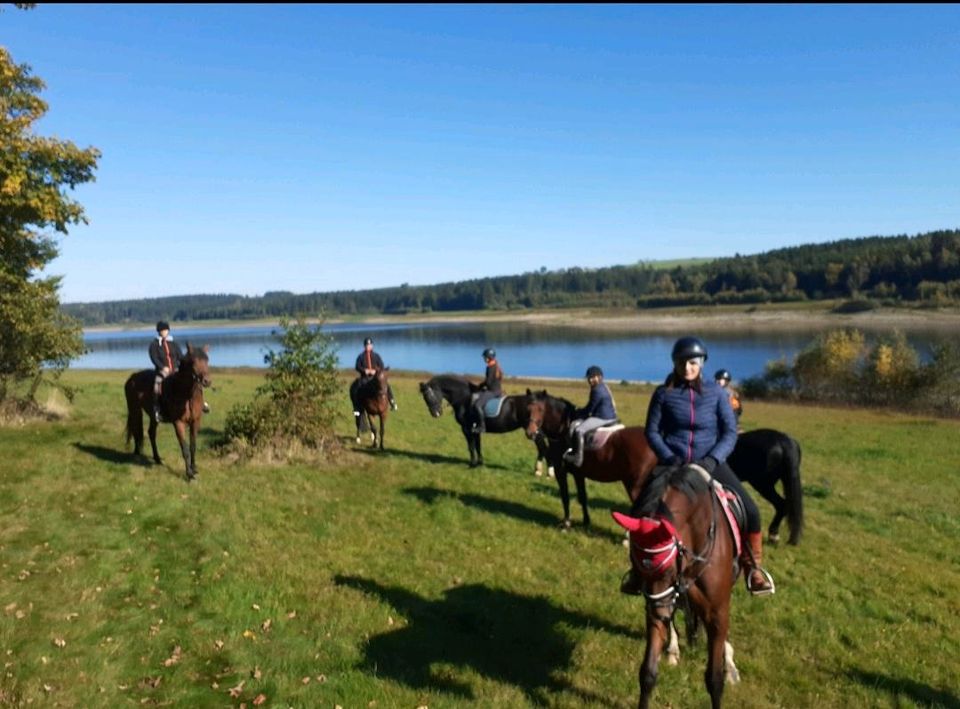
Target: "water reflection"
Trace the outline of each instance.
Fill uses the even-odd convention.
[[[603,368],[609,380],[661,381],[670,367],[669,353],[675,339],[687,332],[651,334],[512,322],[507,323],[339,324],[324,326],[339,348],[340,367],[351,368],[366,336],[373,337],[376,349],[393,369],[483,374],[482,349],[494,346],[507,376],[582,377],[587,367],[595,363]],[[791,358],[809,344],[815,333],[811,332],[748,332],[707,333],[704,337],[710,353],[707,372],[723,367],[731,370],[737,380],[763,372],[766,362],[783,357]],[[191,327],[177,328],[172,332],[180,344],[210,345],[212,365],[264,367],[264,356],[270,348],[279,348],[274,325],[253,325],[216,328]],[[73,367],[95,369],[133,369],[150,367],[146,349],[155,333],[149,329],[114,332],[87,332],[84,338],[88,353],[73,362]],[[940,332],[910,334],[907,339],[926,358],[932,345],[950,338]]]

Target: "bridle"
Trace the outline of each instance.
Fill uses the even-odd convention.
[[[443,413],[443,398],[441,394],[439,397],[432,384],[428,383],[423,384],[422,393],[433,416],[438,417]]]
[[[671,621],[677,609],[677,601],[686,594],[688,590],[706,571],[716,542],[717,522],[718,515],[716,495],[710,489],[711,509],[711,520],[704,548],[699,552],[694,552],[686,546],[677,534],[672,535],[671,540],[663,546],[651,549],[640,548],[631,534],[631,557],[638,550],[644,554],[656,554],[667,553],[667,557],[655,568],[647,571],[649,575],[656,574],[662,569],[674,568],[672,583],[660,592],[651,592],[646,580],[642,591],[648,610],[658,620],[666,623]]]

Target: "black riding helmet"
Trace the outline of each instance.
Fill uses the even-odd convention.
[[[603,377],[603,373],[602,369],[598,366],[590,366],[586,371],[585,377],[588,379],[595,376],[599,377]]]
[[[689,336],[678,339],[674,345],[671,356],[674,363],[683,362],[696,357],[702,357],[705,362],[708,357],[706,348],[701,340],[695,337]]]
[[[485,360],[491,360],[496,358],[496,354],[495,350],[491,348],[488,348],[484,350],[482,355]]]
[[[170,328],[169,324],[167,322],[163,321],[159,321],[156,326],[156,329],[158,333],[162,331],[163,330],[169,330]]]
[[[720,369],[715,373],[714,377],[715,381],[719,381],[724,380],[728,381],[732,379],[731,375],[729,371],[725,369]]]
[[[373,344],[373,340],[369,337],[366,337],[363,342],[364,347],[365,346],[369,344]]]

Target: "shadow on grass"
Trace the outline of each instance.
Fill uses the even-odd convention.
[[[618,706],[619,702],[575,686],[557,676],[572,666],[575,644],[560,626],[597,630],[632,638],[638,637],[630,627],[613,625],[602,619],[558,607],[544,597],[531,597],[475,584],[448,589],[439,601],[424,598],[403,588],[382,585],[369,579],[339,575],[334,578],[336,584],[376,596],[402,614],[407,622],[402,627],[372,636],[366,644],[362,666],[379,677],[388,677],[412,688],[446,693],[458,699],[475,699],[472,684],[458,679],[457,675],[472,671],[489,679],[514,686],[535,705],[548,705],[556,701],[555,693],[570,692],[583,704]]]
[[[401,490],[405,494],[412,495],[426,504],[434,504],[439,498],[454,499],[464,505],[490,513],[505,516],[543,526],[558,526],[560,521],[558,516],[515,502],[472,494],[461,493],[430,487],[412,487]],[[605,530],[591,527],[586,529],[581,526],[577,527],[592,536],[608,539],[615,543],[620,543],[623,539],[622,535]]]
[[[851,679],[866,687],[888,692],[894,700],[894,704],[898,707],[900,698],[906,698],[922,706],[937,707],[943,707],[947,709],[960,709],[960,697],[945,690],[934,688],[907,678],[894,677],[858,669],[848,669],[845,674]]]
[[[459,458],[443,455],[395,449],[391,449],[388,442],[384,452],[392,456],[402,457],[433,464],[448,464],[461,466],[466,469],[470,466],[468,457]],[[491,464],[486,462],[476,470],[480,471],[484,469],[512,471],[513,469],[500,464]],[[354,450],[362,453],[375,454],[380,452],[371,446],[361,445]],[[355,438],[348,439],[355,445]]]
[[[115,464],[130,464],[139,465],[143,467],[149,467],[155,465],[150,458],[140,455],[135,455],[131,452],[117,450],[100,446],[84,444],[80,442],[74,442],[72,445],[79,451],[92,456],[104,462]]]

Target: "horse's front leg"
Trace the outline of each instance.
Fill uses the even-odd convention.
[[[177,421],[173,424],[184,461],[186,470],[186,479],[191,480],[192,466],[190,446],[185,434],[185,427],[182,421]]]
[[[483,466],[484,463],[482,449],[482,436],[480,432],[475,433],[475,446],[477,458],[477,466]]]
[[[196,461],[196,440],[199,423],[197,421],[193,421],[190,425],[189,447],[190,455],[190,471],[188,474],[188,478],[192,480],[197,477]]]
[[[678,665],[680,660],[679,635],[676,626],[675,618],[669,625],[669,641],[666,650],[666,660],[668,665],[673,666]]]
[[[380,414],[379,419],[379,447],[382,452],[384,449],[384,444],[385,418],[385,414]]]
[[[713,709],[720,709],[721,701],[725,683],[727,651],[728,619],[725,612],[722,608],[707,625],[708,651],[708,662],[705,677],[706,688],[710,695]],[[731,647],[731,663],[732,661],[732,645]]]
[[[649,608],[647,614],[647,642],[644,659],[640,667],[639,673],[640,695],[638,705],[641,709],[646,709],[649,705],[651,697],[657,681],[659,659],[668,635],[668,621],[657,618]]]

